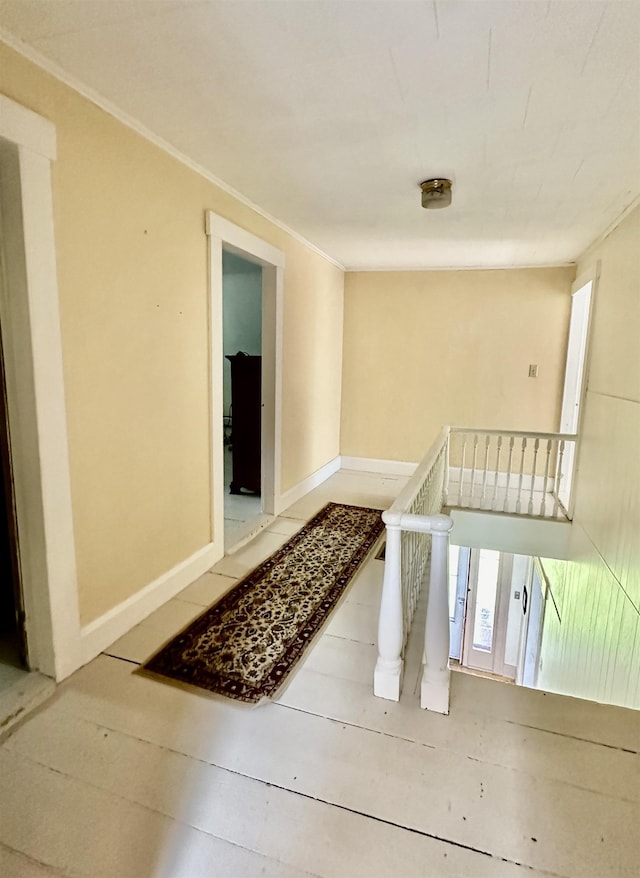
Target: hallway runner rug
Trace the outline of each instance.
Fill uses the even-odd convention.
[[[145,671],[250,704],[274,698],[327,620],[384,529],[380,510],[329,503],[278,550],[235,585],[218,601],[151,658],[144,666]]]

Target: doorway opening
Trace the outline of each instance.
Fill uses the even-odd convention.
[[[19,563],[17,522],[15,502],[6,398],[6,388],[2,342],[0,336],[0,661],[2,677],[12,673],[5,668],[28,669],[28,661],[24,605]]]
[[[531,687],[536,686],[545,605],[542,575],[537,562],[532,557],[484,549],[451,546],[449,595],[450,617],[450,656],[453,666],[469,672],[493,677]]]
[[[211,403],[211,451],[212,543],[217,557],[254,534],[281,510],[281,430],[282,310],[284,254],[266,242],[209,210],[206,214],[206,230],[209,242]],[[227,269],[227,302],[237,304],[242,298],[241,319],[251,323],[251,327],[238,328],[237,324],[225,343],[225,265]],[[249,505],[252,500],[253,512],[246,521],[239,521],[239,504]],[[225,504],[228,512],[234,507],[234,517],[225,525]],[[239,473],[233,472],[237,453]],[[225,379],[229,382],[225,407]],[[225,455],[228,475],[225,480]],[[234,367],[238,374],[234,381]]]
[[[223,419],[224,467],[224,528],[225,546],[232,546],[262,515],[261,487],[262,345],[262,266],[223,248]]]
[[[26,624],[18,547],[18,532],[8,411],[4,347],[2,335],[0,331],[0,693],[4,693],[23,677],[28,668]],[[0,171],[0,293],[5,294],[7,274],[3,210],[6,206],[6,194],[3,179],[4,164]],[[0,320],[0,330],[7,331],[4,322]]]

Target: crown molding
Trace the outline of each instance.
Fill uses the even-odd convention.
[[[216,176],[203,166],[196,162],[107,99],[31,46],[16,37],[4,28],[0,27],[0,41],[55,78],[75,91],[121,123],[230,196],[283,231],[297,241],[339,269],[344,271],[344,266],[313,243]]]
[[[566,261],[568,262],[537,264],[487,265],[455,266],[448,265],[438,266],[409,266],[400,268],[388,267],[349,267],[344,269],[346,274],[352,273],[375,272],[384,273],[419,272],[468,271],[501,271],[570,268],[576,266],[576,261]]]
[[[609,224],[602,233],[599,234],[580,254],[577,261],[583,259],[588,252],[602,243],[623,221],[629,215],[640,205],[640,194],[633,198],[631,202],[624,208],[614,221]]]

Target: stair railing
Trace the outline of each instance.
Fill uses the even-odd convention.
[[[374,674],[374,695],[398,702],[402,686],[405,647],[421,589],[429,568],[428,608],[425,629],[425,659],[421,691],[421,706],[445,714],[449,712],[449,634],[448,579],[449,533],[453,523],[449,517],[441,514],[448,472],[448,451],[449,429],[444,428],[421,463],[390,509],[383,513],[386,530],[385,567],[378,630],[378,657]]]
[[[446,504],[453,507],[548,518],[571,517],[570,491],[576,459],[577,435],[570,434],[515,431],[449,427],[449,462]]]
[[[390,509],[383,513],[386,530],[385,566],[378,629],[378,655],[374,675],[374,695],[398,702],[401,694],[405,649],[418,599],[429,570],[428,601],[425,628],[424,666],[421,688],[421,707],[445,714],[449,713],[449,626],[448,583],[449,535],[453,522],[449,516],[440,513],[444,506],[549,518],[569,518],[571,509],[571,485],[576,463],[577,435],[452,427],[445,426]]]

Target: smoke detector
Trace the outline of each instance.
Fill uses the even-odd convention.
[[[451,180],[444,178],[434,178],[423,181],[420,185],[422,192],[422,207],[428,209],[437,209],[447,207],[451,204],[452,198],[452,184]]]

